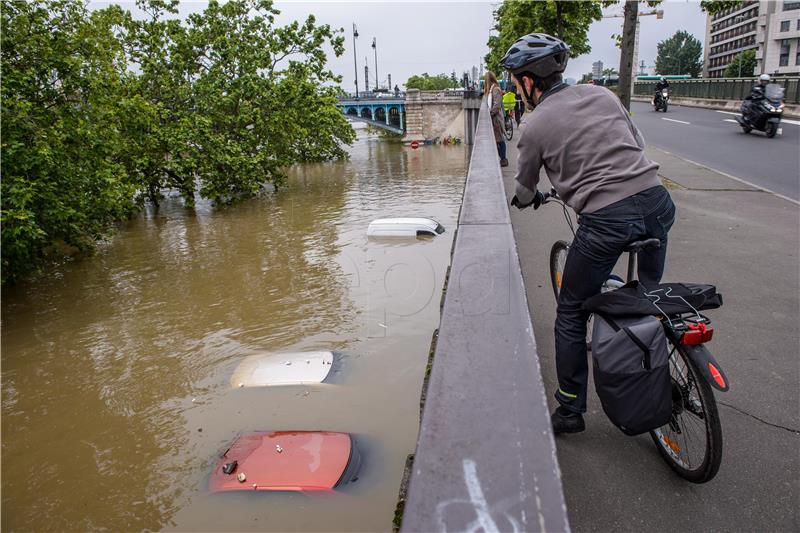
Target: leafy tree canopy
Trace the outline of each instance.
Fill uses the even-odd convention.
[[[72,248],[90,252],[96,239],[105,235],[114,222],[130,216],[145,199],[157,202],[164,187],[179,189],[189,207],[197,194],[223,204],[256,194],[267,181],[279,186],[284,180],[283,169],[295,163],[347,157],[343,145],[354,141],[354,132],[336,106],[339,79],[327,69],[323,45],[329,44],[337,55],[343,53],[343,37],[326,25],[317,25],[313,17],[281,27],[275,26],[276,11],[269,0],[211,0],[204,12],[190,15],[185,22],[176,18],[178,0],[138,0],[147,17],[138,20],[117,6],[90,12],[80,0],[7,1],[2,8],[2,183],[2,280],[13,280],[39,267],[52,250]]]
[[[407,89],[432,90],[442,90],[457,86],[457,81],[454,72],[451,77],[443,73],[433,76],[426,73],[419,75],[412,75],[405,84]]]
[[[501,71],[500,61],[512,44],[520,37],[529,33],[541,32],[556,36],[566,42],[570,48],[570,55],[574,57],[591,52],[591,47],[588,42],[588,30],[591,23],[602,19],[602,8],[615,2],[585,1],[564,1],[544,0],[540,1],[522,0],[505,0],[494,12],[494,29],[498,34],[490,36],[488,43],[490,50],[485,58],[486,66],[497,74]]]
[[[693,77],[698,77],[702,69],[702,47],[701,42],[686,31],[680,30],[671,37],[658,43],[657,47],[658,51],[656,62],[656,73],[667,75],[676,75],[689,74]]]
[[[736,55],[728,65],[725,71],[725,77],[733,78],[734,77],[750,77],[754,75],[754,72],[757,65],[756,53],[755,49],[750,49]]]

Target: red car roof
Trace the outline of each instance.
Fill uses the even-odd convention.
[[[350,435],[345,433],[314,431],[274,432],[259,431],[242,434],[223,455],[211,475],[210,491],[259,490],[304,491],[333,489],[342,478],[354,454],[354,446]]]

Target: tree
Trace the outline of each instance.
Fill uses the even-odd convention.
[[[191,14],[185,22],[175,17],[177,0],[138,0],[147,17],[137,20],[117,6],[90,12],[81,0],[8,1],[2,8],[2,139],[2,280],[8,282],[38,268],[51,251],[67,247],[89,252],[97,239],[105,235],[114,222],[131,215],[144,200],[157,201],[164,186],[179,190],[190,208],[197,193],[221,205],[259,193],[265,183],[282,184],[286,167],[302,161],[323,161],[348,156],[343,146],[353,142],[356,135],[336,105],[340,79],[326,68],[325,46],[338,55],[343,52],[343,37],[326,25],[317,25],[313,17],[281,27],[275,26],[276,11],[269,0],[211,0],[204,12]]]
[[[512,44],[521,36],[535,32],[541,32],[558,37],[568,44],[572,58],[590,52],[591,48],[588,42],[588,30],[591,23],[602,19],[602,7],[614,2],[588,1],[555,1],[505,0],[494,12],[494,30],[498,33],[489,37],[488,44],[490,51],[485,57],[487,68],[497,73],[501,71],[500,61]]]
[[[579,81],[578,82],[579,84],[583,84],[587,83],[592,80],[593,80],[593,76],[592,72],[588,72],[584,74],[583,74]]]
[[[606,68],[602,70],[602,75],[607,77],[610,76],[617,76],[619,73],[616,69],[612,68]]]
[[[658,52],[656,62],[656,73],[664,75],[678,75],[689,74],[693,77],[698,77],[702,69],[702,47],[701,42],[686,31],[679,30],[671,37],[658,43],[657,48]]]
[[[120,20],[121,9],[117,8],[89,13],[83,3],[70,1],[34,2],[4,2],[2,13],[2,194],[2,282],[12,281],[37,268],[58,250],[92,250],[95,240],[104,236],[110,224],[131,214],[135,210],[134,195],[137,186],[127,175],[124,160],[124,128],[130,116],[142,113],[145,103],[125,92],[130,74],[125,71],[124,52],[111,30]]]
[[[421,75],[412,75],[405,84],[407,89],[413,89],[439,91],[452,87],[453,83],[450,76],[443,73],[431,77],[428,73],[424,73]]]
[[[755,49],[750,49],[736,55],[728,65],[725,71],[725,77],[731,78],[738,77],[748,77],[753,76],[757,65],[757,62]]]

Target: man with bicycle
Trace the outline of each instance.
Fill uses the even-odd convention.
[[[570,54],[567,44],[546,34],[529,34],[519,39],[500,62],[510,73],[524,101],[535,110],[524,116],[518,147],[519,154],[514,196],[510,204],[520,209],[532,206],[537,209],[543,196],[537,189],[540,170],[543,165],[551,183],[561,198],[579,214],[579,227],[568,253],[558,300],[555,327],[556,366],[559,386],[554,395],[559,405],[551,417],[554,433],[575,433],[586,429],[582,414],[586,410],[588,370],[586,340],[588,313],[581,307],[586,299],[598,293],[628,243],[645,238],[659,238],[661,248],[642,252],[639,259],[639,279],[644,286],[660,283],[666,256],[667,234],[674,221],[675,207],[667,191],[657,177],[658,165],[644,157],[644,140],[618,98],[606,88],[592,85],[567,86],[561,79]]]

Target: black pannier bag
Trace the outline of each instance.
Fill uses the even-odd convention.
[[[619,317],[596,313],[592,337],[593,371],[596,391],[606,415],[620,430],[629,435],[636,435],[653,430],[668,423],[672,410],[672,400],[667,339],[660,321],[653,316]]]
[[[681,313],[686,313],[718,308],[723,304],[722,295],[718,293],[715,286],[707,284],[681,283],[663,283],[647,289],[640,283],[634,280],[615,290],[599,294],[589,298],[582,304],[585,310],[595,313],[601,313],[608,316],[671,315]]]

